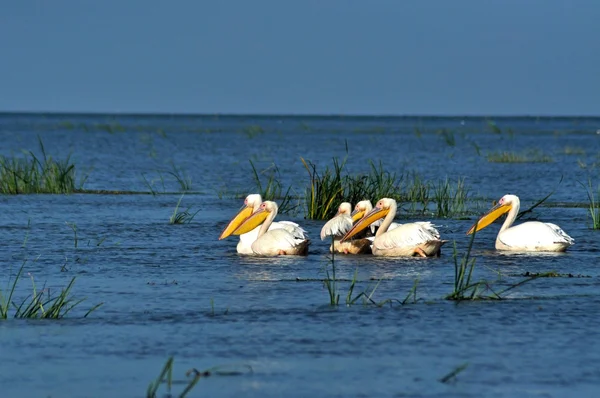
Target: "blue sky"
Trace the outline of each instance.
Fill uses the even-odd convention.
[[[501,115],[506,114],[566,115],[600,115],[600,0],[529,0],[415,1],[403,0],[201,1],[113,0],[94,1],[38,1],[5,2],[0,13],[0,111],[155,112],[180,113],[389,114]]]

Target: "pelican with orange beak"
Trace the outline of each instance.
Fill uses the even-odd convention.
[[[395,199],[383,198],[378,201],[374,209],[363,217],[360,221],[356,223],[353,227],[341,240],[342,243],[348,240],[364,229],[371,225],[374,221],[384,218],[383,222],[377,231],[372,246],[373,255],[380,256],[394,257],[405,256],[416,256],[427,257],[440,254],[440,247],[448,241],[440,239],[440,235],[436,228],[429,222],[417,222],[402,224],[395,228],[390,230],[389,228],[397,212],[397,205]]]
[[[354,222],[361,219],[367,214],[372,211],[373,207],[370,200],[362,200],[357,203],[354,210],[351,215]],[[384,219],[379,219],[370,224],[369,231],[365,231],[365,236],[370,237],[374,237],[377,230],[381,225]],[[389,231],[401,225],[395,222],[392,222],[388,228],[388,232]]]
[[[258,238],[259,227],[242,234],[235,233],[239,226],[248,218],[259,209],[262,202],[262,198],[260,194],[252,194],[247,196],[241,209],[225,228],[219,238],[221,240],[226,238],[231,235],[239,235],[240,239],[236,248],[238,253],[243,254],[253,254],[251,247],[252,243]],[[278,221],[271,224],[269,229],[285,229],[295,236],[306,240],[308,237],[305,230],[301,228],[298,224],[290,221]]]
[[[339,207],[336,215],[323,226],[320,235],[322,241],[328,236],[334,236],[333,244],[330,247],[330,252],[349,254],[366,254],[371,253],[370,243],[372,242],[367,239],[357,239],[350,241],[340,243],[341,238],[351,229],[354,221],[363,216],[361,215],[351,216],[352,208],[351,204],[347,202],[343,202]]]
[[[485,228],[502,215],[509,212],[497,236],[495,246],[496,250],[527,252],[564,252],[570,246],[574,244],[574,240],[558,226],[554,224],[537,221],[528,221],[518,225],[512,226],[518,214],[520,207],[520,199],[515,195],[506,194],[499,200],[497,205],[492,208],[485,214],[467,231],[467,235]]]
[[[295,255],[307,255],[310,240],[305,237],[296,236],[284,228],[270,229],[274,219],[277,215],[278,207],[276,203],[271,201],[265,201],[260,205],[258,210],[249,217],[245,219],[242,223],[233,233],[237,235],[241,235],[253,230],[258,227],[258,235],[255,241],[251,245],[251,249],[253,254],[260,256]]]

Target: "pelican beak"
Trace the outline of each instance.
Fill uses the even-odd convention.
[[[233,235],[240,235],[248,232],[252,230],[258,226],[263,223],[269,214],[269,212],[263,209],[259,209],[259,210],[243,221],[239,227],[233,231]]]
[[[340,241],[341,242],[347,241],[349,239],[369,226],[371,223],[384,217],[389,213],[390,209],[388,208],[374,208],[373,210],[360,219],[360,221],[353,226]]]
[[[365,211],[363,210],[354,210],[351,214],[352,219],[353,223],[357,221],[363,217],[365,213]]]
[[[219,238],[219,240],[225,239],[233,233],[247,218],[251,216],[253,211],[253,207],[244,205],[240,210],[236,216],[234,217],[223,231]]]
[[[471,234],[482,229],[486,227],[502,215],[510,210],[512,206],[509,204],[500,204],[495,206],[486,213],[467,231],[467,235]]]

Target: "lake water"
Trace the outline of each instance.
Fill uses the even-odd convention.
[[[251,365],[252,374],[202,378],[190,396],[473,397],[583,397],[600,395],[600,349],[596,344],[600,331],[599,234],[590,228],[586,189],[589,179],[597,187],[600,162],[600,118],[452,118],[221,116],[140,116],[0,114],[0,156],[32,151],[39,155],[38,137],[42,139],[47,153],[58,160],[70,155],[80,175],[88,175],[84,188],[91,190],[154,192],[154,194],[0,195],[0,262],[2,291],[26,258],[27,262],[16,296],[18,302],[31,292],[29,278],[56,290],[77,276],[72,295],[88,299],[62,320],[0,320],[0,384],[3,397],[142,397],[170,355],[174,357],[174,377],[183,380],[189,368],[203,369],[218,365]],[[385,169],[395,173],[416,172],[428,181],[463,178],[477,204],[468,217],[436,219],[429,212],[417,218],[435,222],[447,243],[440,258],[385,259],[368,256],[338,256],[336,260],[340,302],[344,302],[352,276],[358,269],[358,291],[375,289],[373,299],[405,298],[418,278],[417,302],[381,306],[365,305],[330,307],[328,293],[322,281],[329,260],[328,243],[318,239],[323,221],[304,220],[304,209],[277,217],[298,222],[309,232],[312,240],[308,257],[253,258],[236,254],[237,237],[217,241],[219,234],[243,203],[243,195],[256,192],[249,159],[260,171],[277,164],[283,185],[300,197],[309,183],[300,156],[324,167],[347,154],[350,173],[368,172],[368,160],[382,161]],[[472,255],[478,259],[474,279],[488,279],[500,290],[526,278],[523,274],[553,271],[574,277],[541,278],[513,289],[503,301],[450,302],[443,298],[453,290],[454,270],[452,243],[462,255],[470,240],[464,234],[479,214],[506,193],[518,194],[525,209],[555,189],[553,196],[526,217],[558,224],[577,241],[565,254],[523,255],[497,253],[493,247],[499,224],[485,228],[475,239]],[[180,185],[170,173],[174,166],[191,179],[192,189],[182,198],[182,207],[198,213],[190,224],[167,224],[180,195]],[[549,157],[548,162],[490,163],[488,154],[503,151]],[[468,366],[447,384],[439,380],[464,363]],[[105,304],[85,319],[80,316],[99,301]],[[68,223],[77,225],[77,241]],[[184,388],[176,384],[175,395]]]

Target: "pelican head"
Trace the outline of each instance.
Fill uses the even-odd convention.
[[[351,215],[353,222],[355,222],[360,219],[366,214],[370,212],[373,208],[372,204],[371,204],[370,200],[365,200],[358,202],[355,206],[354,210]]]
[[[347,202],[342,202],[338,208],[338,211],[336,215],[346,214],[350,216],[352,212],[352,208],[351,204]]]
[[[219,238],[221,240],[231,235],[232,234],[236,235],[234,232],[245,220],[258,210],[262,202],[262,198],[260,194],[249,194],[245,199],[244,204],[240,210],[223,231]]]
[[[519,206],[520,202],[518,197],[515,195],[508,194],[500,198],[497,205],[493,207],[486,213],[482,216],[479,219],[467,232],[467,235],[471,234],[484,228],[489,225],[498,218],[505,213],[509,212],[514,206]]]
[[[396,200],[388,198],[383,198],[378,201],[375,207],[357,222],[346,234],[341,240],[341,243],[349,239],[361,231],[369,226],[373,222],[385,217],[389,213],[391,209],[396,207]]]
[[[250,217],[246,218],[233,232],[234,235],[240,235],[248,232],[252,230],[263,223],[267,217],[271,216],[272,220],[277,214],[278,206],[275,202],[271,201],[266,201],[261,203],[257,211],[253,213]]]

